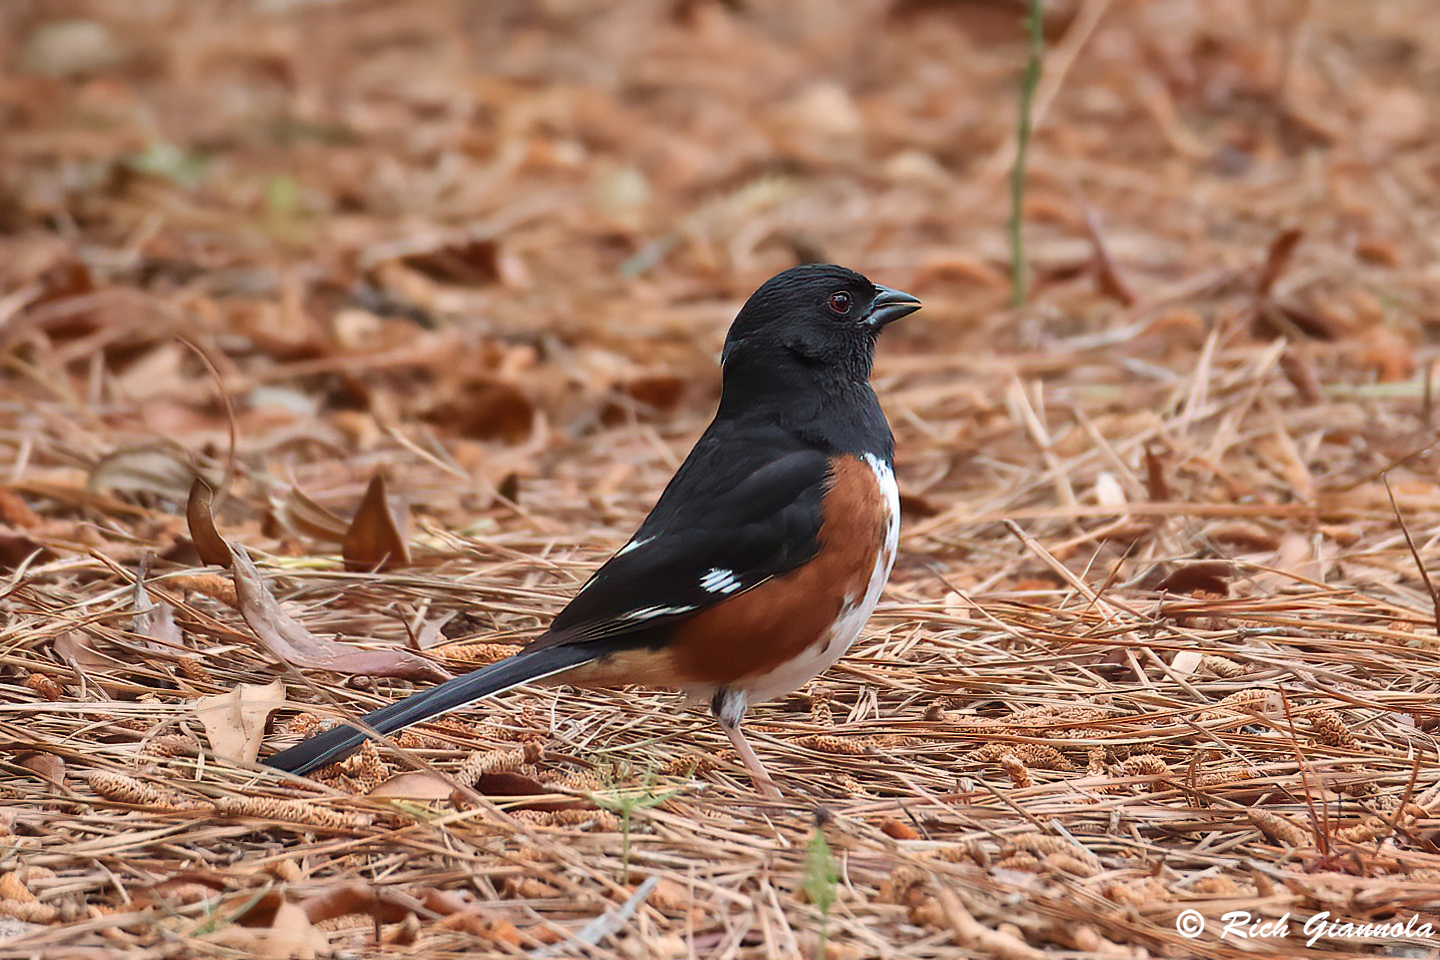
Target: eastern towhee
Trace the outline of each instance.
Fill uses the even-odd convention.
[[[717,413],[634,536],[594,573],[543,634],[515,655],[365,715],[362,723],[378,734],[391,734],[507,689],[544,678],[581,686],[639,684],[677,688],[705,700],[764,794],[779,794],[739,727],[748,706],[792,692],[836,662],[854,642],[875,606],[895,559],[900,520],[891,431],[869,380],[877,337],[884,326],[920,308],[918,299],[835,265],[806,265],[786,270],[767,281],[746,302],[731,326],[722,352],[722,395]],[[302,775],[358,750],[369,732],[338,725],[266,759],[268,766]]]

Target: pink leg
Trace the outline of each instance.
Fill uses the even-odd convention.
[[[781,795],[772,778],[742,732],[738,723],[732,725],[722,721],[721,726],[750,773],[755,787],[761,795],[771,799],[780,799]]]

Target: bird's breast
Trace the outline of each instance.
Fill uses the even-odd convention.
[[[814,557],[799,567],[706,609],[678,625],[666,646],[679,685],[698,688],[727,686],[745,690],[751,703],[774,698],[795,689],[839,659],[852,644],[874,608],[894,562],[899,533],[899,496],[890,462],[877,455],[842,455],[831,459]]]

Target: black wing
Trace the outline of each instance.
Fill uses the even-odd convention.
[[[582,644],[600,641],[645,644],[656,631],[805,563],[816,554],[822,517],[821,504],[830,467],[825,454],[777,428],[747,427],[717,420],[696,445],[632,540],[598,569],[535,645]]]
[[[717,420],[697,444],[631,542],[604,564],[553,622],[549,631],[519,654],[424,691],[364,716],[365,725],[384,735],[522,683],[557,674],[603,655],[607,648],[644,645],[662,640],[678,620],[801,565],[815,555],[822,518],[821,503],[829,471],[828,457],[777,428],[747,428]],[[370,734],[355,727],[339,725],[265,760],[268,766],[301,774],[352,754]]]

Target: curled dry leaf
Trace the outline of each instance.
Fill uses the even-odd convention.
[[[281,609],[242,546],[233,547],[233,571],[241,615],[269,652],[283,662],[296,666],[346,673],[420,680],[447,680],[450,674],[431,661],[407,650],[361,650],[315,636]]]
[[[278,503],[274,517],[285,529],[320,540],[332,542],[343,542],[348,528],[345,521],[309,497],[300,489],[292,487],[287,497]]]
[[[230,548],[218,532],[214,524],[212,509],[213,491],[203,480],[196,478],[192,484],[189,492],[186,515],[191,538],[203,563],[229,567],[231,560]]]
[[[353,520],[344,537],[341,551],[347,571],[383,571],[410,564],[410,554],[402,523],[398,520],[388,504],[384,478],[377,474],[371,480]]]
[[[178,499],[192,486],[197,473],[180,451],[167,446],[140,446],[115,451],[102,457],[91,471],[87,481],[87,489],[132,492]]]
[[[1256,296],[1265,297],[1270,295],[1275,284],[1288,265],[1303,235],[1303,230],[1291,228],[1281,232],[1272,241],[1267,251],[1266,258],[1256,282]]]
[[[284,684],[277,679],[266,685],[241,685],[228,693],[200,698],[195,704],[194,711],[205,730],[215,754],[219,757],[251,763],[257,759],[269,715],[285,702]]]
[[[1235,575],[1234,565],[1229,561],[1201,561],[1182,566],[1161,579],[1155,586],[1155,591],[1179,594],[1190,594],[1202,592],[1224,596],[1229,594],[1229,582]]]

